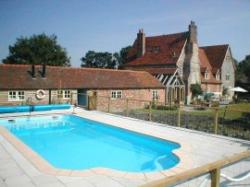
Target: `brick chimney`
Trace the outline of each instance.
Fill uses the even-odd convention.
[[[194,21],[191,21],[190,25],[189,23],[189,42],[192,43],[197,43],[197,26],[196,26]]]
[[[189,32],[188,33],[188,41],[186,47],[185,54],[185,58],[183,66],[183,78],[185,83],[186,93],[186,104],[190,104],[191,99],[192,97],[192,93],[190,89],[190,85],[198,83],[199,85],[201,81],[200,73],[200,69],[199,50],[197,32],[197,26],[196,26],[194,21],[191,21],[191,22],[188,27]]]
[[[140,29],[138,33],[137,34],[137,57],[140,57],[144,55],[146,50],[146,39],[145,34],[143,30],[144,29]]]

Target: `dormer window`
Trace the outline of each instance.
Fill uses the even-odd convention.
[[[220,75],[219,70],[216,74],[216,80],[220,80]]]
[[[176,54],[174,50],[172,53],[172,57],[175,58],[176,56]]]
[[[209,79],[209,74],[207,70],[206,71],[204,77],[206,80]]]
[[[148,48],[148,52],[156,53],[160,52],[160,47],[158,46],[151,46],[149,47]]]

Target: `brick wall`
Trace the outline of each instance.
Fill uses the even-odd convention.
[[[108,111],[108,103],[110,103],[110,111],[115,111],[120,112],[125,110],[126,108],[127,103],[126,99],[128,99],[128,105],[129,109],[143,108],[148,105],[150,100],[151,101],[152,100],[152,96],[153,90],[157,90],[159,98],[158,101],[162,103],[163,105],[165,102],[165,89],[129,89],[127,90],[121,90],[122,92],[122,98],[113,99],[111,98],[111,94],[112,90],[96,90],[97,94],[97,110],[104,111]]]
[[[10,91],[0,91],[0,105],[19,105],[36,104],[49,104],[49,90],[44,90],[45,92],[45,97],[42,99],[38,99],[36,96],[36,91],[38,90],[18,90],[20,91],[24,91],[24,97],[25,97],[23,101],[9,101],[8,98],[8,92]],[[57,95],[57,90],[51,90],[51,102],[52,104],[67,103],[71,102],[71,99],[58,98]],[[69,90],[73,93],[72,102],[75,103],[77,102],[77,90]],[[12,91],[19,91],[17,90],[9,90]]]
[[[218,92],[222,93],[222,89],[220,84],[207,84],[203,83],[202,82],[201,87],[204,92]]]

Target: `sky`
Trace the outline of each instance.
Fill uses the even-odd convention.
[[[200,46],[214,45],[219,44],[230,44],[234,58],[239,61],[244,59],[246,55],[250,53],[250,0],[184,0],[69,0],[0,0],[0,62],[9,54],[9,45],[13,45],[18,37],[28,37],[34,34],[39,34],[44,33],[48,35],[56,34],[59,45],[66,49],[68,56],[70,56],[72,66],[79,67],[81,63],[80,58],[83,57],[88,50],[115,52],[120,50],[121,48],[132,44],[139,29],[143,27],[146,36],[160,35],[186,31],[191,20],[195,21],[198,28],[198,41]]]

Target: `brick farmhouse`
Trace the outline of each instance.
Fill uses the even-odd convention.
[[[146,37],[144,31],[140,29],[130,51],[128,53],[127,63],[119,68],[124,69],[146,71],[153,75],[161,82],[165,85],[166,91],[166,103],[179,102],[185,102],[189,105],[192,95],[190,86],[197,83],[200,84],[205,93],[212,93],[218,96],[218,97],[222,95],[223,89],[229,90],[229,97],[231,99],[234,93],[229,89],[234,87],[235,79],[235,66],[230,47],[228,44],[202,47],[198,46],[197,27],[192,20],[187,31],[179,33],[164,35]]]
[[[165,102],[165,87],[155,78],[147,72],[124,70],[98,69],[94,68],[76,68],[33,65],[16,65],[2,64],[0,67],[0,105],[40,104],[69,103],[87,106],[87,95],[93,94],[97,96],[96,108],[101,110],[103,108],[107,107],[107,99],[110,98],[113,107],[117,109],[121,107],[126,99],[143,100],[149,101],[156,98],[159,102]],[[139,106],[135,103],[130,103],[130,108],[135,108]],[[42,89],[42,98],[38,96]]]

